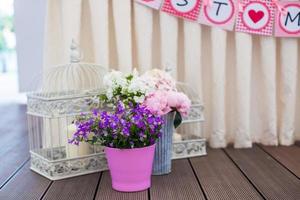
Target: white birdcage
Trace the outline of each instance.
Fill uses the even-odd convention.
[[[31,159],[31,169],[52,180],[56,180],[73,176],[90,173],[107,169],[106,160],[104,156],[103,149],[96,146],[85,143],[82,143],[78,146],[68,143],[68,140],[76,130],[72,123],[76,117],[83,113],[89,113],[93,107],[99,107],[99,103],[97,95],[99,91],[80,91],[72,92],[48,93],[34,93],[28,94],[28,103],[27,110],[28,128]]]
[[[198,156],[206,155],[206,141],[203,137],[204,107],[201,102],[199,97],[195,91],[188,84],[181,82],[177,82],[176,86],[178,91],[183,93],[187,95],[190,99],[192,103],[190,112],[189,112],[188,116],[184,117],[182,123],[175,131],[173,135],[173,159],[184,158]]]
[[[90,173],[107,169],[106,159],[104,158],[103,148],[94,146],[87,143],[82,143],[78,146],[68,143],[76,129],[75,125],[72,122],[82,113],[89,113],[93,107],[100,107],[98,96],[101,90],[102,78],[107,72],[106,68],[94,64],[80,63],[81,54],[76,44],[72,41],[71,50],[71,61],[69,64],[52,67],[45,74],[41,91],[29,93],[28,98],[27,112],[28,116],[28,128],[31,158],[31,169],[44,176],[52,180],[56,180],[69,177]]]

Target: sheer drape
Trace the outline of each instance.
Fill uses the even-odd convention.
[[[172,67],[173,76],[179,80],[189,83],[199,94],[205,106],[205,135],[212,147],[223,147],[232,142],[237,147],[251,147],[253,141],[269,145],[289,145],[300,138],[299,129],[300,99],[298,70],[300,63],[299,39],[264,37],[226,31],[179,19],[158,11],[153,10],[128,0],[52,0],[48,2],[47,14],[44,67],[69,62],[69,48],[72,38],[76,38],[84,52],[84,61],[97,63],[109,68],[119,69],[128,72],[134,67],[142,71],[152,68]]]

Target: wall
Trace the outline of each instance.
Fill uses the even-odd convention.
[[[17,52],[19,88],[20,92],[32,91],[32,90],[36,89],[41,81],[42,68],[43,62],[44,35],[44,30],[47,1],[45,0],[15,0],[14,6],[15,12],[15,23],[17,48]]]

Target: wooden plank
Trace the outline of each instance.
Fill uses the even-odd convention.
[[[159,200],[161,199],[166,200],[170,199],[171,200],[178,199],[176,200],[184,199],[182,200],[188,199],[190,200],[195,199],[199,200],[201,199],[205,199],[204,195],[201,190],[201,188],[195,176],[188,160],[188,159],[177,160],[173,161],[172,170],[170,174],[162,176],[152,176],[152,186],[150,189],[150,200]]]
[[[28,163],[3,187],[0,191],[0,199],[7,200],[36,200],[40,199],[50,184],[52,182],[47,179],[35,173],[29,169],[29,163]]]
[[[261,196],[242,173],[227,156],[221,149],[207,149],[208,153],[208,156],[191,158],[190,160],[200,182],[205,194],[206,194],[207,199],[225,199],[223,200],[241,199],[246,200],[263,199]]]
[[[48,200],[92,200],[96,191],[97,187],[97,184],[100,177],[100,173],[93,173],[95,174],[91,174],[72,178],[56,181],[54,181],[50,188],[48,190],[43,199]]]
[[[277,147],[271,146],[259,146],[262,148],[274,158],[283,165],[287,168],[294,174],[299,178],[300,178],[300,148],[297,146],[281,146]]]
[[[2,187],[3,181],[19,168],[25,161],[29,160],[30,157],[28,143],[28,138],[26,137],[21,137],[15,140],[19,141],[17,142],[10,142],[12,146],[13,147],[7,148],[6,149],[7,153],[5,154],[0,153],[1,160],[0,169],[0,188]]]
[[[24,104],[1,104],[0,107],[0,112],[1,116],[6,116],[2,118],[1,117],[1,121],[5,121],[8,122],[12,120],[16,119],[16,114],[23,113],[25,114],[27,109],[27,106]]]
[[[286,169],[270,156],[257,146],[252,147],[254,148],[248,149],[236,149],[230,148],[224,149],[228,154],[253,184],[260,192],[266,199],[282,200],[283,199],[287,200],[291,199],[295,200],[300,198],[300,180]]]
[[[14,147],[9,153],[5,155],[1,155],[0,174],[0,187],[1,189],[6,182],[7,178],[8,179],[14,174],[16,170],[18,170],[21,165],[29,159],[29,152],[28,145],[25,141],[24,144],[21,144]],[[12,145],[15,145],[13,142]]]
[[[0,126],[3,127],[1,131],[0,150],[1,163],[0,168],[0,189],[5,184],[6,180],[10,178],[15,172],[25,161],[29,159],[29,155],[28,138],[27,130],[26,113],[25,114],[26,107],[21,105],[12,105],[7,107],[4,112],[7,112],[4,119],[0,121]],[[4,109],[3,107],[0,109]]]
[[[106,172],[103,172],[100,182],[95,200],[128,200],[147,200],[148,198],[148,193],[147,191],[148,190],[139,192],[131,193],[118,192],[112,189],[110,175],[108,171],[104,171]]]
[[[0,108],[5,110],[1,114],[1,115],[6,117],[1,118],[0,122],[1,130],[1,137],[0,144],[2,148],[0,149],[0,153],[7,149],[6,148],[11,146],[10,143],[17,139],[16,138],[24,136],[28,137],[27,136],[27,126],[26,111],[26,107],[27,106],[15,104],[17,105],[11,105],[7,107],[2,107]]]
[[[15,105],[4,106],[0,106],[1,110],[1,115],[2,117],[0,121],[1,131],[0,150],[0,154],[3,153],[7,153],[3,151],[6,151],[7,147],[12,147],[11,142],[16,141],[17,141],[16,138],[24,137],[25,135],[27,138],[27,128],[26,111],[26,107],[27,106],[23,105],[13,104]]]

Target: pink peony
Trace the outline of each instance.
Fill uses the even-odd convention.
[[[168,105],[173,108],[176,108],[178,104],[178,95],[177,95],[178,93],[173,91],[169,91],[168,93],[167,91],[167,97]]]
[[[184,93],[180,92],[169,91],[167,94],[168,104],[172,109],[176,109],[179,112],[184,116],[186,116],[187,115],[189,110],[190,110],[191,102],[190,100]]]
[[[145,106],[154,114],[163,115],[175,110],[179,112],[181,115],[186,116],[190,110],[191,102],[187,96],[183,93],[177,92],[175,80],[167,73],[161,70],[153,69],[154,70],[147,71],[141,78],[150,89],[148,93],[146,93],[146,97],[144,103]]]
[[[155,91],[147,96],[143,104],[154,114],[156,114],[160,116],[168,113],[172,110],[171,109],[168,105],[167,98],[167,96],[166,92],[162,91]]]
[[[153,87],[154,90],[160,90],[167,91],[172,90],[176,91],[176,84],[175,80],[171,77],[171,75],[164,71],[158,69],[154,69],[146,72],[140,77],[146,82],[146,85]]]
[[[184,93],[172,91],[162,91],[158,90],[158,91],[153,92],[147,96],[145,102],[144,100],[144,105],[154,114],[160,115],[160,116],[168,113],[172,111],[173,110],[177,110],[181,115],[185,116],[187,115],[189,110],[190,110],[191,102],[187,96]]]
[[[183,116],[187,116],[187,115],[189,111],[191,106],[191,102],[190,100],[185,94],[180,92],[181,93],[177,93],[178,95],[178,103],[176,108]]]

